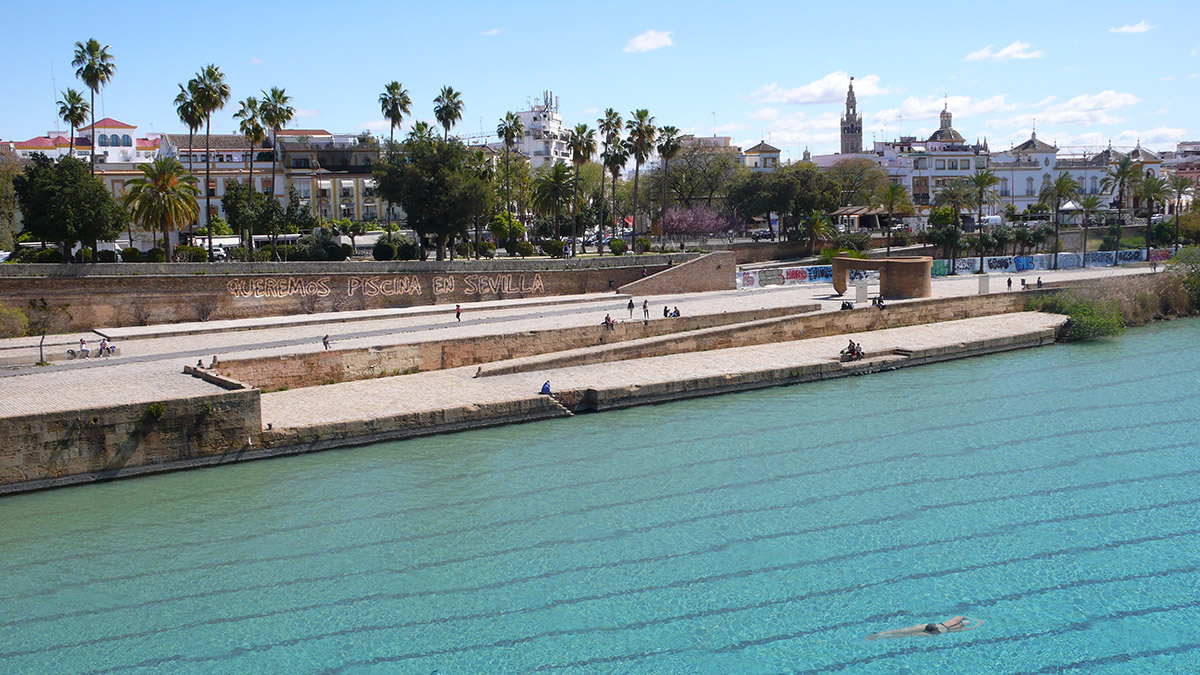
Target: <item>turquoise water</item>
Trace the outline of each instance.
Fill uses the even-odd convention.
[[[0,499],[0,671],[7,673],[673,673],[1192,672],[1200,670],[1200,471],[1195,419],[1200,390],[1200,321],[1188,319],[1132,331],[1116,341],[1018,352],[872,376]],[[959,615],[984,621],[977,630],[928,638],[865,642],[864,635]]]

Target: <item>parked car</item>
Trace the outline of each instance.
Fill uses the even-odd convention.
[[[1150,224],[1159,224],[1164,222],[1165,218],[1165,214],[1153,214],[1150,218]]]
[[[755,241],[769,240],[773,238],[773,231],[768,228],[757,228],[749,231],[749,236]]]

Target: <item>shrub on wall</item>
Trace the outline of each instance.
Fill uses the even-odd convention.
[[[383,239],[377,241],[373,248],[372,254],[375,260],[380,261],[389,261],[395,259],[396,255],[396,247],[391,243]]]
[[[85,247],[76,252],[75,257],[76,262],[81,263],[91,263],[94,257],[92,249]]]
[[[142,254],[140,250],[134,247],[127,247],[121,250],[121,260],[124,262],[129,262],[134,263],[142,261]]]
[[[521,241],[516,244],[515,248],[517,255],[522,257],[532,256],[534,253],[534,247],[532,243],[527,241]]]
[[[40,249],[33,254],[31,261],[35,263],[42,263],[55,264],[63,262],[63,256],[61,252],[56,249]]]
[[[466,258],[471,256],[472,252],[472,248],[469,242],[464,241],[459,243],[455,247],[455,252],[458,257]]]
[[[649,252],[651,248],[651,243],[649,239],[642,237],[644,238],[637,238],[634,245],[636,254],[643,254]]]
[[[396,259],[403,260],[415,260],[420,258],[420,250],[416,242],[408,237],[401,237],[397,239],[396,250]]]
[[[166,252],[161,248],[154,247],[146,251],[145,256],[146,262],[155,263],[166,262]]]
[[[490,259],[495,257],[496,251],[496,246],[490,242],[485,241],[480,243],[479,248],[479,253],[481,257]]]
[[[613,255],[623,255],[627,250],[627,243],[622,239],[618,239],[614,238],[609,241],[609,248]]]
[[[341,244],[341,249],[342,259],[348,259],[352,257],[355,252],[354,247],[349,244]]]
[[[206,249],[199,246],[177,246],[174,251],[179,260],[183,262],[205,262],[208,258]]]
[[[113,263],[117,261],[117,256],[115,251],[111,250],[102,250],[96,253],[96,261],[102,263]]]
[[[28,319],[20,309],[10,308],[0,305],[0,338],[20,337],[26,334],[28,326]]]
[[[544,240],[541,244],[541,248],[543,252],[553,258],[559,258],[563,257],[566,245],[563,241],[555,239],[551,239],[549,240]]]

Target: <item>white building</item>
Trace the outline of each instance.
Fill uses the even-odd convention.
[[[530,159],[531,168],[535,171],[545,165],[556,163],[571,163],[571,155],[568,145],[570,130],[565,127],[559,112],[558,99],[549,90],[542,94],[542,103],[531,105],[529,110],[517,112],[525,129],[524,136],[516,147],[524,155]]]
[[[138,137],[137,127],[109,118],[104,118],[91,125],[78,129],[74,144],[74,156],[82,160],[90,161],[93,138],[96,142],[96,164],[136,164],[150,162],[157,156],[159,145],[158,134],[150,134],[146,137]],[[43,136],[13,143],[13,150],[19,155],[26,158],[40,152],[53,160],[71,153],[71,141],[69,132],[52,131]]]
[[[781,150],[761,141],[760,143],[744,151],[742,165],[754,172],[764,172],[768,173],[776,171],[779,167]]]

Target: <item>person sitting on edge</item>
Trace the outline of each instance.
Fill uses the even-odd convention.
[[[614,322],[610,314],[606,314],[603,324],[605,328],[610,330],[614,330]]]
[[[90,359],[90,349],[87,347],[85,339],[80,338],[79,344],[80,342],[79,351],[80,355],[85,359]]]
[[[552,396],[552,394],[549,379],[541,386],[540,394],[543,395]]]
[[[876,306],[881,310],[886,310],[886,305],[883,296],[878,296],[876,300]]]
[[[1036,287],[1040,290],[1043,286],[1042,278],[1039,276],[1037,279],[1036,283]]]
[[[99,348],[99,353],[101,357],[105,357],[109,356],[109,352],[110,348],[106,338],[103,338],[100,343]]]
[[[676,306],[673,310],[671,314],[672,318],[679,318],[681,315],[679,308]]]
[[[669,318],[670,316],[670,312],[668,307],[664,305],[663,314],[664,318]]]
[[[920,624],[900,629],[886,631],[868,636],[867,640],[921,636],[932,636],[950,632],[956,632],[974,629],[984,622],[962,616],[957,616],[941,623],[934,623]]]

